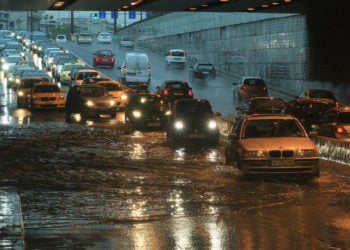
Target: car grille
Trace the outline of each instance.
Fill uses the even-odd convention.
[[[269,156],[272,158],[289,158],[294,156],[294,154],[293,150],[271,150],[273,151],[269,151]]]
[[[103,108],[106,107],[110,107],[110,104],[108,103],[97,103],[96,106],[99,107]]]
[[[41,99],[40,97],[41,101],[54,101],[57,99],[54,97],[41,97]]]

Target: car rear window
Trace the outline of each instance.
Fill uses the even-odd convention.
[[[175,90],[183,90],[188,88],[188,85],[180,82],[178,83],[175,82],[173,83],[168,84],[167,88],[168,87]]]
[[[97,72],[82,72],[78,73],[77,79],[80,80],[82,80],[86,78],[92,77],[96,77],[100,74]]]
[[[210,64],[199,64],[198,67],[199,69],[204,70],[210,70],[214,69],[214,66]]]
[[[100,51],[96,54],[101,55],[103,55],[110,56],[114,54],[110,51],[106,50],[107,51],[104,50],[102,51]]]
[[[172,56],[176,56],[183,57],[185,56],[185,52],[181,51],[170,51],[170,55]]]
[[[121,85],[115,84],[110,84],[104,83],[102,84],[101,82],[101,85],[105,87],[107,90],[108,91],[122,91],[123,89]]]
[[[147,69],[148,67],[148,58],[144,56],[129,56],[128,59],[127,65],[128,69],[136,70],[139,69]]]
[[[261,79],[249,78],[251,79],[245,79],[243,83],[243,84],[247,85],[251,85],[264,86],[265,84],[265,82]]]

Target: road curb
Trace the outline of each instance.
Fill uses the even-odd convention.
[[[0,187],[0,248],[9,249],[25,249],[24,244],[24,229],[20,199],[18,192],[16,187]]]

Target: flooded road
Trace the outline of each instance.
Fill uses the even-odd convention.
[[[224,140],[216,148],[202,147],[195,144],[180,146],[169,144],[163,131],[135,131],[129,125],[115,119],[98,119],[83,123],[65,123],[63,113],[53,114],[38,113],[33,115],[39,121],[24,125],[0,126],[0,143],[2,180],[10,180],[15,182],[20,195],[24,225],[26,249],[216,249],[345,249],[350,246],[350,216],[348,212],[350,205],[350,185],[343,180],[329,173],[329,163],[323,161],[320,178],[308,181],[301,178],[284,178],[244,180],[236,169],[224,164]],[[56,117],[52,122],[41,122],[51,117]]]
[[[313,180],[306,180],[302,178],[262,178],[251,180],[243,179],[235,168],[225,165],[224,149],[225,137],[216,148],[194,142],[186,145],[174,145],[167,140],[164,131],[137,131],[125,122],[124,113],[118,113],[115,119],[95,119],[80,123],[65,123],[63,112],[34,112],[16,107],[15,92],[5,88],[1,96],[0,121],[0,186],[15,185],[19,193],[24,227],[24,242],[27,249],[208,249],[348,249],[350,245],[350,186],[348,181],[333,172],[336,162],[321,161],[321,176]],[[215,107],[224,114],[232,112],[233,100],[226,103],[220,94],[214,98]],[[200,85],[194,87],[199,96],[203,95],[200,89],[221,90],[220,86],[215,87]],[[161,72],[171,76],[177,72]],[[154,88],[161,80],[151,83]],[[155,75],[156,80],[164,77]],[[231,96],[231,91],[227,91],[227,96]]]

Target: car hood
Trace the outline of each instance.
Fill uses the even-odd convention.
[[[316,148],[314,144],[311,140],[311,139],[304,137],[282,137],[280,138],[272,137],[270,138],[262,138],[246,139],[242,139],[241,141],[241,145],[247,150],[263,150],[268,151],[272,150],[299,149],[312,149]]]

